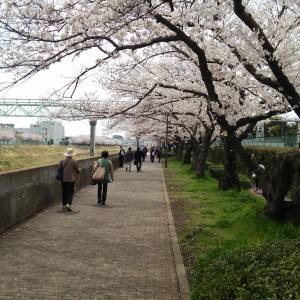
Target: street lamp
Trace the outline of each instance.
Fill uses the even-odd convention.
[[[169,114],[167,112],[166,117],[166,130],[165,135],[166,133],[165,140],[165,168],[167,168],[168,160],[168,135],[169,131],[168,133],[169,127],[169,117],[168,119]]]
[[[95,134],[96,130],[97,120],[91,120],[89,121],[90,125],[90,157],[94,157],[95,155]]]

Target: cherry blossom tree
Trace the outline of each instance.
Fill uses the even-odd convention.
[[[119,140],[115,139],[111,139],[104,136],[96,136],[95,139],[95,144],[98,145],[119,145],[121,144]],[[78,135],[80,136],[76,136],[72,137],[72,144],[81,145],[89,145],[90,143],[90,136],[88,135]]]
[[[42,136],[36,134],[28,133],[24,132],[26,133],[19,133],[15,135],[16,139],[22,142],[27,142],[31,143],[32,142],[37,143],[41,143],[43,140]]]
[[[0,128],[0,141],[3,141],[4,143],[8,143],[8,142],[13,140],[14,138],[14,134],[15,136],[14,130],[9,128]]]
[[[32,76],[69,57],[77,61],[84,52],[93,51],[100,55],[92,62],[88,62],[70,81],[64,88],[63,96],[73,96],[78,86],[88,75],[96,70],[104,70],[108,61],[117,62],[132,56],[137,56],[138,65],[155,57],[161,59],[173,53],[174,64],[180,62],[174,57],[186,58],[192,68],[190,81],[181,76],[181,87],[175,82],[146,81],[138,101],[126,109],[119,105],[99,109],[99,103],[94,109],[91,102],[85,104],[82,109],[90,109],[94,118],[124,114],[135,106],[139,107],[142,100],[147,99],[151,107],[151,97],[157,89],[173,86],[171,89],[194,95],[193,89],[206,95],[205,99],[215,123],[226,133],[225,148],[234,156],[236,151],[252,170],[257,170],[258,165],[248,157],[241,145],[237,131],[269,116],[271,107],[273,113],[280,113],[285,109],[283,104],[290,105],[299,116],[299,21],[299,4],[289,0],[259,0],[254,2],[243,0],[167,1],[152,0],[144,1],[125,1],[118,0],[90,2],[80,0],[49,3],[45,1],[19,1],[7,0],[1,4],[0,29],[3,39],[0,47],[1,57],[1,68],[16,72],[16,78],[11,82],[2,82],[2,88],[7,88]],[[267,214],[277,217],[282,210],[282,193],[277,191],[266,178],[263,171],[258,171],[258,176],[263,187],[265,197],[269,203],[275,203]],[[181,68],[169,71],[173,80],[177,73],[182,76]]]

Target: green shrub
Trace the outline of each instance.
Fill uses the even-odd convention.
[[[248,176],[241,174],[239,174],[239,178],[241,186],[241,188],[246,189],[250,189],[253,185],[253,179],[248,177]]]
[[[245,146],[244,149],[249,155],[254,154],[254,160],[258,163],[264,165],[269,175],[273,173],[274,168],[277,164],[279,160],[291,153],[292,153],[298,150],[294,148],[284,147],[273,147],[251,146]],[[218,147],[214,148],[211,148],[208,155],[208,159],[215,164],[222,164],[224,161],[223,147]],[[251,176],[252,171],[242,162],[237,154],[237,165],[239,173],[243,173],[248,176]]]
[[[218,180],[220,180],[222,177],[224,173],[224,167],[223,165],[209,164],[207,167],[207,169],[210,175],[214,178]]]
[[[214,178],[218,180],[220,180],[222,177],[224,173],[224,166],[220,165],[216,165],[212,163],[208,163],[207,165],[207,169],[210,175]],[[239,174],[239,178],[241,186],[241,188],[246,189],[250,189],[253,185],[253,180],[247,176],[243,174]]]
[[[210,259],[203,257],[199,260],[197,271],[197,275],[195,278],[191,295],[191,299],[252,299],[300,299],[300,240],[283,240],[260,246],[255,246],[246,250],[237,250],[229,255],[222,254],[217,258]]]

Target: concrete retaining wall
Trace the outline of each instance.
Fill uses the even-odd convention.
[[[55,179],[57,168],[57,164],[53,164],[51,165],[43,166],[36,168],[29,168],[16,171],[10,171],[0,175],[0,233],[2,233],[9,228],[21,222],[58,201],[61,201],[61,183]],[[80,179],[75,185],[75,192],[88,185],[93,166],[93,161],[100,157],[94,157],[92,158],[78,160],[79,166],[81,170]],[[112,155],[108,158],[112,160],[115,170],[118,166],[118,155]]]

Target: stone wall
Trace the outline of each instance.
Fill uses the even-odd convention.
[[[9,228],[25,220],[56,202],[61,201],[61,182],[56,180],[55,177],[57,170],[57,164],[50,165],[35,168],[28,168],[15,171],[10,171],[0,174],[0,233],[2,233]],[[78,161],[81,170],[80,179],[75,185],[75,192],[88,185],[92,171],[93,165],[93,161],[99,157],[86,158]],[[112,155],[109,158],[113,161],[114,169],[118,168],[118,155]]]

